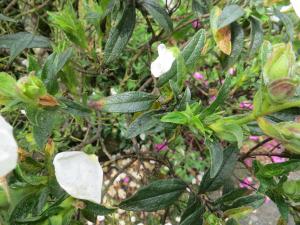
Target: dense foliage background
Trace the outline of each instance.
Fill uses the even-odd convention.
[[[300,181],[288,175],[300,169],[299,79],[300,71],[299,55],[300,41],[299,5],[293,8],[289,1],[267,0],[95,0],[44,0],[1,0],[0,5],[0,92],[1,115],[14,127],[14,135],[18,143],[19,162],[16,168],[8,176],[1,178],[0,199],[0,225],[30,224],[49,225],[85,224],[89,221],[99,224],[178,224],[182,225],[215,224],[239,224],[241,219],[268,201],[272,201],[278,206],[278,224],[287,224],[288,220],[300,223],[299,211]],[[56,154],[67,151],[80,151],[97,156],[104,173],[101,205],[68,195],[57,181],[53,161]],[[156,49],[164,49],[166,57],[158,53]],[[163,73],[156,75],[154,69]],[[88,190],[81,186],[82,193]],[[153,63],[158,56],[156,67]]]

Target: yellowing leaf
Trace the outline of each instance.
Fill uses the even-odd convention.
[[[231,53],[232,48],[231,41],[231,31],[230,26],[226,26],[220,29],[216,28],[218,27],[218,19],[221,14],[221,9],[218,7],[214,7],[211,11],[210,23],[213,34],[214,39],[217,44],[217,45],[221,51],[227,55],[230,55]]]

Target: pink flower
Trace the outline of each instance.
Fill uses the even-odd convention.
[[[230,75],[235,75],[236,73],[236,69],[234,68],[230,68],[228,71]]]
[[[251,189],[250,185],[251,186],[253,183],[253,181],[251,177],[247,177],[245,178],[244,178],[242,182],[241,181],[239,185],[240,187],[241,188]]]
[[[124,183],[127,184],[130,182],[130,179],[127,175],[123,180]]]
[[[197,19],[195,19],[192,23],[193,28],[196,29],[200,29],[201,27],[201,22]]]
[[[255,159],[249,158],[248,158],[244,160],[244,162],[248,167],[252,167],[253,161]]]
[[[164,151],[168,149],[167,142],[165,141],[164,143],[156,144],[155,145],[155,149],[157,152]]]
[[[213,101],[217,100],[216,99],[216,96],[211,96],[209,100],[210,105]]]
[[[256,142],[258,142],[260,138],[259,136],[249,136],[249,140]]]
[[[204,75],[198,72],[195,72],[193,75],[193,77],[197,80],[202,80],[204,77]]]
[[[286,161],[286,159],[278,156],[271,156],[272,161],[275,163],[281,163]]]
[[[266,195],[264,203],[266,203],[266,204],[270,202],[271,201],[269,197],[267,196]]]
[[[244,101],[240,103],[240,108],[243,109],[247,109],[252,110],[253,108],[253,107],[252,103],[251,103],[247,101]]]

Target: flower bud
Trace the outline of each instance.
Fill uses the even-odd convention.
[[[3,105],[8,103],[15,98],[16,94],[16,81],[13,77],[6,73],[2,72],[0,72],[0,105]]]
[[[271,137],[280,141],[285,148],[286,149],[291,152],[296,154],[300,154],[300,123],[294,122],[286,122],[278,123],[276,124],[269,121],[264,118],[261,117],[257,119],[257,121],[259,126],[263,131],[266,134]]]
[[[294,96],[297,85],[296,77],[294,71],[295,58],[295,54],[292,48],[291,44],[280,43],[273,46],[272,52],[270,56],[269,56],[263,69],[263,75],[264,81],[268,89],[269,95],[272,101],[277,102],[281,102],[289,98]]]
[[[18,96],[25,102],[31,102],[38,103],[39,97],[43,96],[47,94],[46,88],[41,80],[37,77],[33,75],[29,75],[18,80],[17,85]]]
[[[287,44],[281,43],[273,46],[272,52],[265,65],[264,64],[263,72],[264,80],[266,84],[268,84],[276,80],[283,78],[287,78],[292,76],[292,66],[294,65],[295,61],[295,54],[292,48],[291,44]]]

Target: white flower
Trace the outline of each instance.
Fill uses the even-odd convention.
[[[300,0],[290,0],[291,3],[295,11],[299,18],[300,18]]]
[[[6,122],[4,118],[0,115],[0,177],[1,177],[5,176],[15,168],[17,164],[18,156],[18,147],[13,135],[13,129],[11,125]]]
[[[57,154],[54,159],[53,163],[55,168],[55,172],[56,178],[60,186],[70,195],[75,198],[81,199],[88,200],[95,203],[100,204],[101,200],[101,191],[103,180],[103,171],[97,159],[96,155],[89,155],[83,152],[63,152]]]
[[[168,50],[164,44],[160,44],[158,47],[158,58],[154,61],[151,64],[151,72],[154,77],[159,77],[170,70],[175,59],[174,55],[173,54],[170,50]]]

